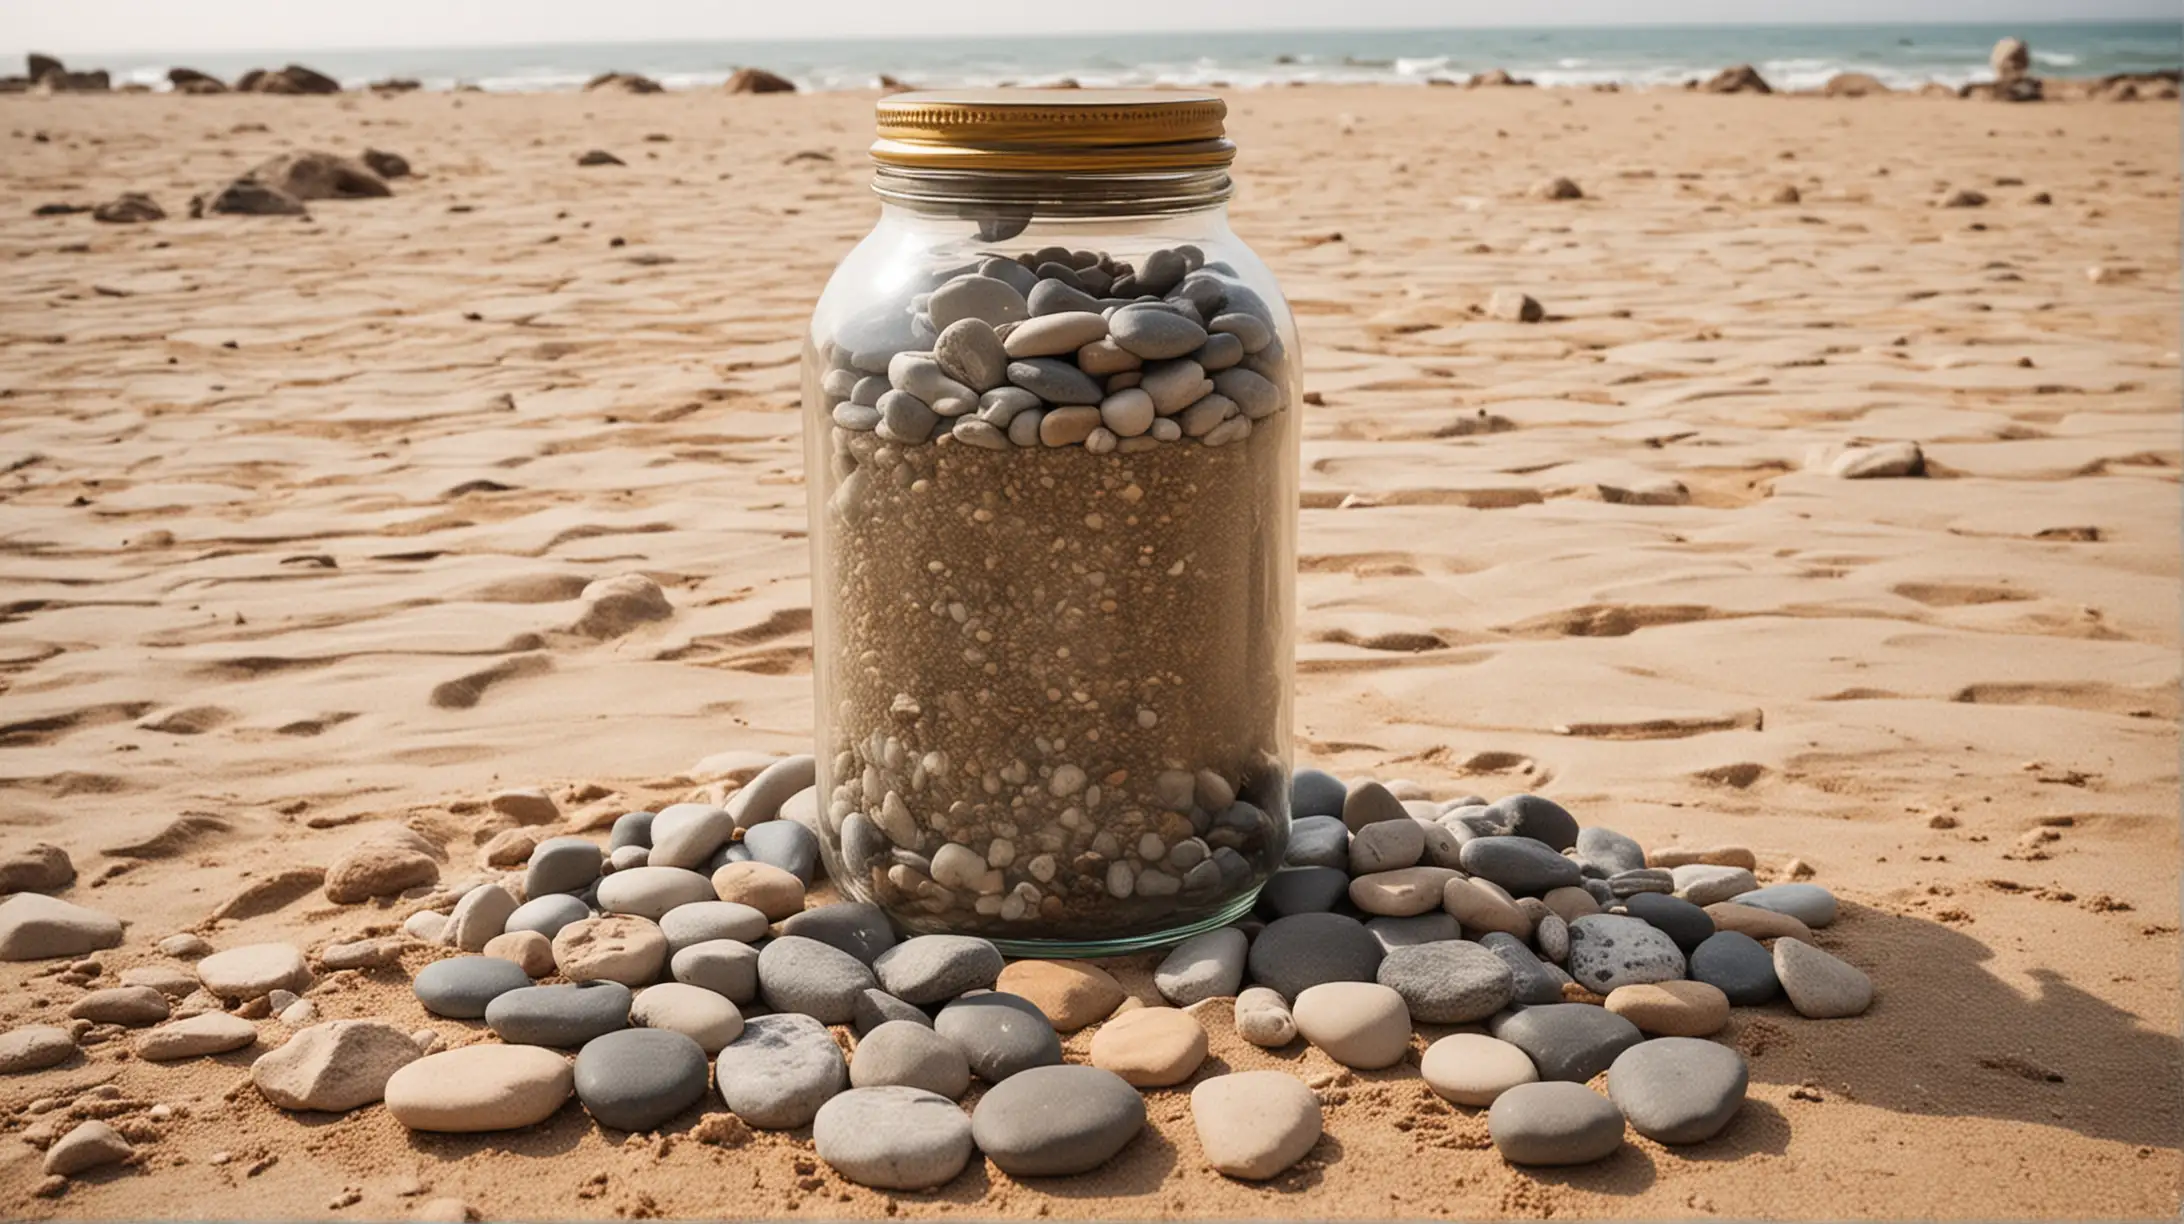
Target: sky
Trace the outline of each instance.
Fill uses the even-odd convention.
[[[2179,20],[2178,0],[1558,0],[1553,5],[1521,6],[1502,0],[1177,0],[1095,0],[1088,4],[1013,4],[987,0],[534,0],[155,0],[0,0],[0,49],[87,52],[294,50],[558,43],[1001,35],[1257,28],[1810,23],[1818,13],[1831,23]]]

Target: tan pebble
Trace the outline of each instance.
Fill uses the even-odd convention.
[[[65,1061],[77,1052],[76,1038],[70,1031],[50,1025],[30,1025],[0,1035],[0,1074],[11,1074],[44,1069]]]
[[[1307,988],[1297,997],[1292,1012],[1297,1032],[1335,1061],[1354,1068],[1368,1070],[1384,1068],[1402,1060],[1409,1048],[1411,1021],[1402,994],[1383,984],[1362,982],[1329,982]]]
[[[637,989],[657,981],[668,954],[667,939],[655,923],[633,915],[609,915],[579,921],[561,929],[552,941],[554,959],[562,974],[573,982],[612,980]]]
[[[1816,873],[1815,869],[1802,859],[1792,858],[1785,863],[1781,869],[1781,875],[1784,880],[1799,881],[1811,879]]]
[[[1209,1167],[1227,1176],[1247,1180],[1262,1180],[1276,1176],[1304,1157],[1317,1143],[1323,1131],[1323,1111],[1314,1091],[1285,1071],[1263,1070],[1214,1076],[1194,1087],[1191,1099],[1193,1123]]]
[[[254,999],[280,988],[299,993],[312,983],[312,975],[300,950],[286,943],[261,943],[218,952],[197,962],[198,977],[206,989],[223,998]]]
[[[132,1145],[108,1123],[95,1119],[83,1122],[56,1141],[45,1153],[42,1172],[50,1176],[69,1177],[96,1168],[125,1161],[135,1153]]]
[[[765,914],[769,921],[780,921],[801,911],[805,904],[805,888],[795,875],[771,864],[752,861],[726,863],[712,875],[712,884],[719,899],[749,905]]]
[[[1566,886],[1549,890],[1541,896],[1540,900],[1547,908],[1568,923],[1578,918],[1602,912],[1598,901],[1583,887]]]
[[[1456,1104],[1478,1107],[1490,1106],[1501,1093],[1516,1085],[1538,1081],[1537,1069],[1528,1055],[1511,1043],[1484,1034],[1460,1033],[1443,1037],[1428,1047],[1421,1061],[1421,1077],[1436,1094]]]
[[[1647,866],[1668,868],[1697,864],[1736,867],[1752,870],[1757,868],[1756,856],[1747,848],[1739,846],[1718,846],[1704,848],[1682,847],[1662,847],[1647,851]]]
[[[386,967],[398,963],[398,946],[392,941],[369,939],[359,941],[330,944],[319,951],[320,964],[330,971],[363,969]]]
[[[1444,883],[1443,905],[1447,912],[1456,917],[1467,935],[1489,931],[1500,931],[1528,941],[1532,925],[1506,896],[1485,881],[1465,878],[1451,878]]]
[[[527,863],[542,838],[537,830],[521,827],[500,831],[481,847],[479,854],[479,865],[490,868],[512,867]]]
[[[250,1071],[252,1082],[266,1099],[283,1110],[343,1112],[380,1100],[391,1075],[420,1056],[414,1040],[392,1025],[376,1020],[338,1020],[304,1029],[291,1037],[287,1043],[255,1060]]]
[[[1642,1031],[1652,1036],[1705,1037],[1720,1031],[1727,1023],[1731,1007],[1724,992],[1709,984],[1688,979],[1646,984],[1633,984],[1616,988],[1605,999],[1606,1008],[1630,1021]]]
[[[1038,1007],[1060,1033],[1073,1032],[1110,1017],[1123,1002],[1126,994],[1113,976],[1093,964],[1021,959],[1005,966],[993,989],[1023,997]]]
[[[1793,916],[1731,902],[1719,902],[1703,907],[1713,920],[1717,930],[1736,931],[1760,940],[1789,936],[1811,942],[1812,934],[1806,924]]]
[[[385,1085],[386,1106],[394,1119],[413,1130],[449,1133],[469,1133],[515,1129],[541,1122],[561,1107],[574,1088],[571,1063],[562,1053],[539,1046],[474,1044],[426,1056],[398,1069]]]
[[[323,890],[328,899],[339,904],[356,904],[376,897],[398,895],[408,889],[436,883],[439,877],[438,864],[431,855],[417,848],[376,839],[356,846],[335,860],[327,870]]]
[[[1366,913],[1380,916],[1405,917],[1426,913],[1443,905],[1447,883],[1461,874],[1457,871],[1434,866],[1415,866],[1358,876],[1350,881],[1349,896],[1353,904]]]
[[[535,788],[521,788],[501,791],[491,796],[487,802],[490,809],[526,825],[552,824],[559,821],[561,813],[555,801],[543,791]]]
[[[1164,1087],[1179,1083],[1195,1072],[1208,1052],[1208,1035],[1194,1016],[1171,1007],[1143,1007],[1111,1018],[1095,1032],[1090,1049],[1090,1064],[1115,1073],[1136,1087]]]
[[[526,973],[534,979],[545,977],[554,972],[556,965],[552,944],[541,932],[530,930],[504,932],[487,941],[482,951],[485,955],[511,961],[523,967]]]

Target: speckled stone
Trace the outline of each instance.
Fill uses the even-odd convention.
[[[1634,1046],[1617,1057],[1608,1073],[1608,1094],[1637,1133],[1664,1144],[1692,1144],[1710,1140],[1724,1129],[1745,1101],[1749,1072],[1744,1057],[1734,1048],[1710,1041],[1684,1037],[1662,1037]]]
[[[843,1055],[825,1026],[811,1017],[795,1014],[777,1014],[748,1018],[742,1036],[721,1051],[714,1074],[723,1100],[747,1125],[762,1129],[795,1129],[809,1124],[822,1105],[846,1086],[848,1075]]]
[[[634,1132],[653,1131],[704,1098],[708,1087],[708,1064],[705,1051],[688,1035],[663,1029],[639,1028],[606,1033],[587,1042],[577,1055],[573,1070],[574,1090],[587,1111],[603,1127]]]
[[[994,1085],[1030,1068],[1060,1063],[1062,1055],[1058,1037],[1045,1017],[1030,1001],[995,991],[959,998],[942,1009],[933,1021],[935,1030],[962,1048],[976,1077]]]
[[[1120,1152],[1143,1128],[1147,1112],[1139,1092],[1116,1074],[1095,1067],[1055,1065],[1030,1069],[985,1093],[972,1114],[974,1142],[998,1168],[1014,1177],[1065,1176],[1092,1171]]]
[[[531,986],[532,980],[520,964],[498,958],[480,955],[464,955],[436,961],[420,970],[413,982],[413,990],[420,1003],[432,1014],[454,1019],[478,1019],[484,1017],[491,1001],[502,994]]]
[[[1603,996],[1619,986],[1684,979],[1687,969],[1684,955],[1667,934],[1637,917],[1600,914],[1582,917],[1569,924],[1570,945],[1568,967],[1571,977],[1588,989]]]
[[[1581,1083],[1550,1082],[1516,1085],[1498,1096],[1488,1114],[1489,1134],[1500,1154],[1514,1165],[1557,1166],[1584,1164],[1607,1158],[1623,1144],[1624,1119],[1612,1103]]]
[[[1543,1080],[1565,1080],[1581,1084],[1608,1067],[1619,1054],[1642,1039],[1640,1031],[1626,1019],[1591,1004],[1565,1003],[1530,1007],[1496,1016],[1488,1024],[1492,1035],[1517,1046],[1531,1057]]]
[[[872,965],[882,989],[914,1005],[929,1005],[957,997],[970,990],[992,988],[1004,966],[1003,957],[990,941],[972,936],[949,935],[922,935],[906,940],[877,957]]]
[[[915,1191],[941,1186],[955,1178],[968,1163],[974,1148],[971,1119],[946,1096],[906,1085],[853,1088],[825,1102],[813,1122],[813,1141],[818,1157],[849,1181],[875,1189]]]

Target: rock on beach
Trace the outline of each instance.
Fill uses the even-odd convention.
[[[559,1109],[574,1091],[571,1062],[555,1051],[534,1046],[477,1044],[425,1056],[396,1071],[385,1084],[385,1099],[391,1116],[412,1130],[452,1133],[469,1133],[517,1129],[543,1121]]]
[[[1191,1099],[1193,1124],[1208,1165],[1223,1175],[1244,1180],[1266,1180],[1290,1168],[1317,1144],[1323,1131],[1323,1110],[1316,1094],[1292,1075],[1275,1069],[1226,1074],[1204,1080],[1193,1089]]]

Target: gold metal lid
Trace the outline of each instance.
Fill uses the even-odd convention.
[[[1236,148],[1224,135],[1225,102],[1212,94],[1150,90],[983,89],[890,95],[877,105],[877,136],[870,154],[880,165],[913,169],[1036,171],[1084,173],[1219,169],[1231,163]]]

